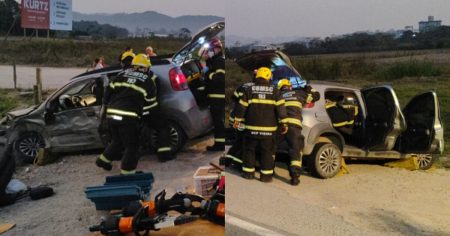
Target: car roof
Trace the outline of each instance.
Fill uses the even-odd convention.
[[[335,82],[325,81],[312,80],[307,83],[313,87],[313,88],[320,87],[324,88],[331,87],[339,89],[355,90],[360,91],[361,89],[359,87],[347,84]]]
[[[115,64],[117,65],[113,65],[109,66],[99,69],[86,72],[76,76],[71,79],[71,80],[82,77],[88,76],[90,75],[103,74],[115,71],[118,71],[122,69],[120,64]]]

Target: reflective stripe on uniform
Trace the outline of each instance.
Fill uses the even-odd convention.
[[[154,74],[151,78],[151,79],[154,83],[156,79],[156,76]]]
[[[225,98],[225,94],[208,94],[207,96],[210,98]]]
[[[121,174],[125,175],[130,174],[135,174],[136,172],[136,170],[133,170],[129,171],[121,169]]]
[[[212,78],[214,75],[222,73],[225,74],[225,70],[221,69],[217,69],[216,71],[209,74],[209,79],[213,79]]]
[[[101,160],[104,162],[109,163],[110,163],[112,162],[108,159],[102,154],[101,154],[99,158]]]
[[[158,104],[158,102],[153,103],[152,105],[146,106],[143,107],[143,110],[148,110],[152,108],[157,106]]]
[[[158,154],[160,152],[167,152],[171,151],[171,147],[161,147],[157,149]]]
[[[157,98],[155,97],[153,97],[149,99],[145,98],[145,101],[149,102],[153,102],[156,101]]]
[[[129,116],[138,117],[138,115],[136,113],[122,110],[110,108],[108,108],[107,111],[107,113],[117,114],[120,115],[124,115]]]
[[[239,103],[244,106],[247,107],[248,107],[249,103],[246,102],[242,100],[239,100]]]
[[[215,138],[214,141],[217,142],[225,142],[225,138]]]
[[[285,104],[286,107],[290,106],[299,107],[297,108],[302,108],[302,104],[298,101],[286,101]]]
[[[283,124],[288,123],[288,120],[290,118],[285,118],[283,119],[282,119],[278,122],[281,123],[285,123]]]
[[[312,94],[308,94],[306,101],[306,103],[309,103],[313,101],[313,99]]]
[[[244,118],[239,118],[235,117],[235,119],[234,117],[235,121],[241,122],[244,121]]]
[[[109,85],[113,88],[118,87],[125,87],[130,88],[139,92],[143,94],[145,98],[147,96],[147,92],[142,88],[137,86],[136,85],[123,82],[114,82]]]
[[[242,167],[242,170],[245,172],[249,172],[252,173],[250,172],[255,172],[255,168],[252,168]]]
[[[350,121],[346,121],[338,123],[333,123],[333,126],[336,127],[341,127],[347,125],[352,125],[354,122],[354,120]]]
[[[273,170],[262,170],[261,168],[261,173],[267,175],[269,175],[274,173]]]
[[[292,118],[285,118],[287,119],[282,119],[286,121],[286,123],[293,124],[300,126],[302,126],[301,120],[300,119]]]
[[[296,166],[301,167],[302,165],[301,161],[291,161],[290,165],[292,166]]]
[[[226,154],[225,158],[226,157],[233,160],[234,161],[241,164],[244,162],[242,160],[234,156],[227,154]]]
[[[326,104],[325,108],[326,106],[326,109],[336,106],[336,102],[333,102]]]
[[[254,99],[256,98],[250,100],[249,99],[248,104],[256,103],[254,104],[267,104],[274,105],[276,104],[275,100],[261,99]]]
[[[277,130],[277,126],[255,126],[245,125],[245,129],[255,131],[260,131],[273,132]]]
[[[278,100],[275,104],[277,106],[284,105],[285,104],[285,100],[283,98],[282,100]]]

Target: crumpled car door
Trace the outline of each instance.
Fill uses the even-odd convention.
[[[97,117],[101,106],[92,106],[86,107],[72,109],[59,112],[54,114],[54,121],[45,127],[50,137],[51,146],[58,151],[80,151],[103,147],[98,131],[99,121]]]

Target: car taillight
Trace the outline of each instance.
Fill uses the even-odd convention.
[[[169,78],[172,88],[177,91],[181,91],[186,90],[188,89],[188,85],[185,77],[180,68],[176,67],[169,70]]]
[[[314,106],[314,102],[309,102],[311,103],[307,103],[304,107],[304,109],[313,108]]]

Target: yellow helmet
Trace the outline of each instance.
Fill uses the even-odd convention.
[[[292,87],[292,85],[290,81],[288,79],[284,78],[280,80],[279,81],[277,85],[278,89],[280,89],[284,86],[287,86]]]
[[[261,78],[266,80],[270,80],[272,77],[272,73],[270,69],[266,67],[262,67],[257,70],[256,75],[255,77],[257,78]]]
[[[133,66],[137,66],[147,68],[149,68],[151,65],[149,58],[148,59],[147,55],[141,53],[141,54],[136,55],[133,59],[131,65]]]
[[[121,61],[122,61],[128,57],[130,57],[134,58],[135,56],[135,54],[131,51],[128,51],[124,52],[121,56]]]

